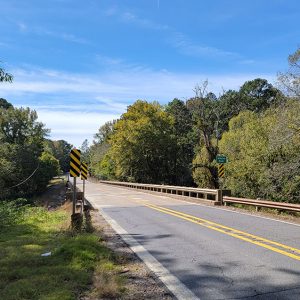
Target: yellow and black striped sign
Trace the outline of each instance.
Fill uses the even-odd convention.
[[[81,153],[80,150],[74,148],[74,149],[71,150],[70,157],[70,176],[73,177],[79,177],[80,175],[80,157]]]
[[[86,180],[87,179],[88,167],[86,163],[82,162],[81,165],[81,178],[82,180]]]
[[[219,178],[223,178],[225,174],[225,171],[224,164],[219,164],[218,171],[218,176]]]

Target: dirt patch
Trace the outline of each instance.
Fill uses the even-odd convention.
[[[65,202],[66,188],[64,180],[59,178],[60,179],[55,179],[51,181],[46,191],[42,194],[34,198],[34,202],[39,206],[42,206],[48,209],[48,210],[52,210],[62,206]]]
[[[153,272],[148,269],[146,265],[142,262],[120,237],[110,226],[100,214],[97,210],[93,210],[90,212],[91,216],[92,224],[98,234],[103,238],[106,245],[109,248],[117,255],[122,267],[120,271],[125,280],[125,285],[126,289],[123,295],[119,299],[129,300],[130,299],[160,299],[165,300],[176,299],[168,290]],[[94,280],[94,285],[97,286],[97,277]],[[89,298],[89,300],[95,300],[100,298]]]

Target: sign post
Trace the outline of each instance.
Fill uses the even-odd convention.
[[[218,154],[216,157],[216,161],[218,164],[218,177],[219,187],[221,190],[222,192],[223,186],[223,179],[225,175],[225,166],[224,164],[228,162],[228,160],[226,156],[221,154]]]
[[[224,164],[219,164],[218,171],[218,176],[219,178],[223,178],[225,174],[225,169]]]
[[[83,181],[83,196],[82,201],[83,199],[83,205],[85,205],[85,180],[87,180],[88,167],[86,163],[82,162],[81,165],[81,178]]]
[[[80,159],[81,151],[77,149],[75,148],[71,150],[70,157],[70,176],[74,178],[73,185],[73,208],[72,210],[73,216],[76,212],[76,199],[77,201],[76,192],[76,178],[80,176]]]

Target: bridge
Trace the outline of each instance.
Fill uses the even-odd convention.
[[[85,197],[99,212],[120,236],[131,248],[162,281],[178,299],[300,299],[300,225],[257,215],[233,210],[229,208],[198,203],[197,195],[192,202],[184,197],[178,197],[178,193],[170,192],[163,186],[165,194],[156,192],[151,188],[140,188],[87,181]]]

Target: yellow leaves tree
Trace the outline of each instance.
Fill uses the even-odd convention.
[[[123,114],[118,122],[114,125],[114,133],[110,138],[109,142],[111,146],[109,153],[110,158],[114,161],[115,167],[115,174],[118,179],[140,182],[164,183],[168,182],[169,174],[169,165],[171,160],[173,144],[172,139],[172,128],[174,120],[171,116],[167,114],[159,104],[155,102],[151,103],[139,100],[132,105],[128,107],[127,112]]]

